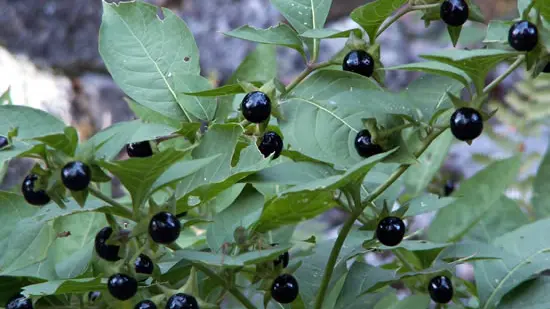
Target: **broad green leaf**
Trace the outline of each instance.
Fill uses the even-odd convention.
[[[410,102],[409,106],[416,108],[416,112],[419,113],[419,118],[427,122],[439,111],[445,108],[452,107],[451,100],[448,93],[459,95],[463,88],[462,84],[455,80],[450,78],[433,75],[427,75],[419,78],[410,83],[403,93]]]
[[[533,195],[531,200],[535,213],[538,218],[541,218],[550,216],[550,190],[548,190],[547,183],[548,179],[550,179],[550,146],[541,162],[536,175],[533,186]]]
[[[120,2],[119,4],[103,2],[103,15],[99,38],[99,50],[108,70],[122,90],[138,103],[147,107],[167,117],[181,121],[189,121],[193,120],[192,112],[197,111],[202,105],[200,100],[180,99],[177,95],[178,86],[188,88],[186,92],[204,90],[205,85],[198,75],[200,71],[198,49],[192,34],[184,22],[175,14],[167,9],[161,9],[165,19],[161,20],[157,15],[157,7],[143,2]]]
[[[208,244],[210,248],[214,252],[218,252],[221,250],[224,243],[231,243],[235,242],[234,235],[236,228],[241,227],[247,229],[257,221],[260,217],[264,202],[263,196],[251,187],[245,189],[233,204],[221,212],[215,215],[212,224],[209,225],[206,235]]]
[[[454,137],[449,129],[438,137],[418,159],[417,163],[412,165],[407,171],[404,177],[405,184],[410,194],[416,195],[424,191],[440,168],[446,158],[454,138]]]
[[[514,309],[518,308],[533,309],[543,309],[550,308],[550,293],[548,293],[550,286],[550,278],[546,276],[540,276],[542,277],[524,283],[519,286],[510,292],[504,297],[499,305],[498,309]]]
[[[102,291],[107,289],[107,285],[101,282],[101,278],[86,278],[84,279],[79,279],[57,280],[26,286],[23,290],[22,294],[28,297],[31,296],[35,296],[58,295],[76,293],[74,294],[86,293],[92,291]]]
[[[211,90],[212,86],[211,82],[206,78],[201,76],[188,74],[186,75],[174,75],[175,89],[177,95],[177,99],[179,104],[184,111],[187,111],[191,114],[193,122],[210,121],[214,118],[217,106],[217,102],[214,98],[206,97],[201,97],[188,95],[185,93]]]
[[[452,262],[458,260],[462,262],[481,260],[499,260],[507,254],[503,249],[496,246],[495,245],[482,242],[468,240],[451,245],[441,250],[437,256],[437,259],[448,262]]]
[[[512,21],[495,20],[491,20],[488,26],[487,30],[487,34],[483,42],[486,43],[508,43],[508,33],[511,27],[514,22]]]
[[[546,0],[539,0],[538,2],[537,0],[536,7],[540,10],[540,14],[544,17],[547,22],[550,22],[550,1]]]
[[[25,106],[11,105],[2,105],[0,108],[0,135],[7,136],[10,131],[17,129],[17,139],[23,140],[36,138],[58,134],[64,134],[64,130],[66,126],[62,121],[50,114],[44,111]]]
[[[248,183],[257,184],[269,184],[292,185],[297,185],[310,182],[316,180],[320,180],[335,175],[336,171],[325,164],[303,161],[305,162],[286,162],[267,168],[248,177],[244,180]]]
[[[503,195],[491,207],[492,211],[487,212],[479,222],[479,223],[474,226],[467,237],[480,241],[489,243],[498,237],[506,233],[529,223],[529,220],[525,214],[517,204],[516,202]]]
[[[514,157],[509,159],[498,161],[488,166],[483,170],[467,180],[463,181],[458,189],[453,195],[457,200],[453,203],[439,212],[428,229],[428,236],[430,240],[437,242],[449,242],[458,240],[476,225],[499,198],[505,190],[515,179],[519,170],[520,162],[519,157]]]
[[[396,246],[388,247],[390,246],[380,245],[376,247],[382,250],[392,250],[398,248],[402,248],[412,252],[417,251],[422,251],[445,248],[449,246],[449,244],[445,244],[433,243],[428,241],[422,240],[409,240],[405,239],[400,243]]]
[[[408,209],[404,216],[414,216],[425,213],[441,209],[453,203],[457,199],[451,198],[441,198],[433,194],[427,193],[425,194],[413,199],[407,203],[408,205]]]
[[[71,157],[74,156],[76,149],[78,145],[78,134],[75,128],[71,127],[66,127],[63,134],[57,134],[40,137],[35,139],[57,150],[61,151],[65,154]]]
[[[335,204],[332,191],[343,188],[349,184],[362,181],[366,174],[381,160],[391,154],[391,152],[386,152],[361,161],[348,169],[345,173],[331,176],[296,185],[282,192],[276,197],[266,203],[259,222],[255,229],[262,231],[267,231],[281,226],[300,222],[305,219],[312,218],[330,208]]]
[[[465,72],[472,80],[477,90],[480,91],[484,88],[485,79],[489,71],[499,63],[518,55],[518,53],[516,52],[501,50],[484,49],[472,50],[460,50],[455,49],[451,50],[444,50],[420,56],[423,58],[447,64],[455,67]]]
[[[550,220],[544,219],[521,227],[495,239],[494,244],[508,252],[502,258],[502,260],[494,261],[480,261],[475,263],[475,279],[480,299],[482,304],[481,308],[486,309],[493,308],[498,304],[502,297],[524,281],[532,278],[532,276],[550,268],[550,247],[547,240],[546,232],[550,226]]]
[[[364,29],[369,36],[371,44],[375,42],[375,37],[378,30],[384,21],[395,11],[406,3],[406,0],[378,0],[366,4],[352,11],[350,17]]]
[[[270,261],[272,261],[284,252],[289,250],[291,246],[279,246],[272,249],[268,249],[259,251],[253,251],[234,256],[221,253],[220,254],[216,254],[208,252],[185,250],[176,251],[175,255],[177,258],[207,265],[228,268],[234,268]]]
[[[211,200],[206,204],[206,208],[210,209],[214,214],[220,213],[231,205],[236,200],[243,190],[246,184],[244,183],[237,183],[219,193],[215,198]]]
[[[289,26],[285,24],[279,24],[279,25],[265,29],[260,29],[246,25],[225,33],[225,35],[250,41],[266,44],[270,44],[284,46],[297,50],[301,55],[305,57],[305,54],[302,41],[299,39],[297,33]]]
[[[180,128],[182,122],[172,118],[167,117],[160,113],[143,105],[137,103],[133,100],[127,97],[124,98],[130,108],[142,122],[147,123],[154,123],[169,126],[176,129]]]
[[[356,28],[342,31],[333,29],[324,28],[322,29],[310,29],[299,35],[302,37],[316,39],[320,39],[343,38],[348,38],[352,32],[353,32],[356,37],[361,37],[362,33],[360,29]]]
[[[95,151],[95,157],[99,159],[110,160],[116,157],[121,150],[126,144],[131,143],[152,140],[159,137],[170,135],[176,131],[173,127],[163,124],[149,123],[145,123],[139,120],[130,121],[117,123],[97,133],[83,144],[79,149],[79,154],[83,154],[82,152],[92,149]]]
[[[406,298],[401,300],[394,304],[390,307],[386,307],[385,309],[397,309],[420,308],[429,308],[430,302],[430,298],[428,295],[424,294],[418,294],[416,295],[412,295]]]
[[[383,70],[398,70],[417,71],[449,77],[454,79],[458,81],[467,88],[469,87],[470,78],[465,72],[450,65],[444,63],[433,61],[428,61],[424,62],[420,62],[412,63],[390,67],[383,68]]]
[[[242,87],[240,84],[228,84],[214,89],[203,91],[187,93],[186,94],[190,95],[199,96],[203,96],[207,97],[210,96],[214,97],[230,95],[242,93],[246,92]],[[250,82],[253,84],[258,87],[261,86],[261,82]]]

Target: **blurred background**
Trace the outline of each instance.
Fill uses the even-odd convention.
[[[102,12],[102,0],[0,0],[0,94],[9,89],[13,103],[46,110],[76,127],[83,140],[114,123],[131,119],[133,115],[123,99],[123,94],[110,77],[98,53],[97,38]],[[440,175],[434,179],[432,190],[436,193],[443,194],[459,184],[462,178],[471,176],[487,163],[522,151],[525,160],[522,177],[508,194],[529,210],[529,189],[533,174],[547,145],[548,136],[545,123],[550,113],[550,77],[544,75],[533,80],[519,70],[504,81],[492,96],[491,105],[500,109],[483,136],[469,146],[465,143],[455,143]],[[170,8],[184,19],[194,34],[200,50],[202,72],[216,84],[223,83],[248,53],[255,48],[255,44],[223,36],[225,32],[245,24],[266,28],[283,20],[268,0],[147,0],[153,4]],[[452,46],[443,22],[434,22],[427,29],[417,14],[408,14],[381,36],[382,61],[387,67],[421,60],[417,55]],[[360,0],[334,0],[326,27],[344,30],[357,26],[347,17],[351,10],[370,1]],[[516,0],[472,0],[480,6],[487,20],[517,17]],[[295,51],[279,49],[279,77],[286,83],[303,69],[304,63]],[[480,47],[485,34],[485,24],[467,22],[457,48],[471,48]],[[18,185],[31,165],[28,161],[20,160],[10,164],[0,188],[8,188]],[[419,74],[392,70],[386,74],[387,88],[396,89],[404,87]],[[321,59],[327,59],[342,47],[346,40],[325,40],[322,46]],[[329,231],[341,222],[343,215],[335,211],[324,215],[322,220]],[[415,228],[420,228],[429,221],[429,216],[414,223]],[[489,78],[507,69],[504,63],[496,69]]]

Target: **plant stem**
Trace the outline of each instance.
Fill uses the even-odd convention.
[[[126,207],[113,199],[102,193],[102,192],[91,186],[90,185],[88,189],[90,194],[111,205],[114,209],[117,215],[129,219],[133,220],[133,213]]]
[[[243,294],[235,287],[230,285],[221,277],[213,271],[207,267],[199,263],[193,263],[193,266],[208,276],[214,281],[218,284],[222,286],[241,302],[244,307],[250,309],[256,309],[255,305]]]
[[[392,252],[397,259],[405,266],[410,270],[408,271],[414,271],[416,270],[414,266],[410,264],[404,256],[397,250],[396,250]]]
[[[351,230],[354,223],[361,214],[366,206],[377,198],[399,178],[411,165],[409,164],[402,164],[394,173],[369,196],[365,202],[360,205],[355,205],[355,210],[344,224],[341,231],[339,233],[327,262],[323,276],[321,285],[317,294],[315,305],[314,309],[321,309],[323,304],[325,294],[335,266],[338,256],[347,236]],[[420,149],[414,154],[417,159],[438,136],[446,130],[446,127],[444,129],[432,132],[424,141],[421,149]]]
[[[377,38],[394,23],[400,19],[402,17],[408,13],[414,11],[428,9],[440,6],[440,3],[436,3],[434,4],[422,5],[408,6],[404,9],[398,13],[394,15],[381,26],[377,32],[375,36],[375,38]],[[374,40],[375,39],[371,40],[371,44],[372,44]]]
[[[313,42],[313,50],[312,57],[310,61],[310,63],[316,63],[318,59],[320,47],[320,40],[318,39],[314,39]]]
[[[318,69],[326,67],[334,64],[336,64],[330,61],[326,61],[328,62],[324,62],[317,64],[312,64],[307,66],[290,84],[286,87],[286,91],[287,93],[294,89],[298,84],[306,78],[309,74]]]
[[[501,75],[494,80],[488,85],[483,89],[483,94],[487,94],[488,93],[492,90],[514,71],[524,62],[526,58],[525,55],[520,55],[512,65]]]

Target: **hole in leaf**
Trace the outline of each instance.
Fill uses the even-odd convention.
[[[161,7],[157,7],[157,13],[156,13],[158,17],[160,20],[164,20],[165,16],[164,17],[164,13]]]
[[[186,62],[188,62],[190,59],[190,57],[186,56],[186,58],[185,56],[183,60]]]

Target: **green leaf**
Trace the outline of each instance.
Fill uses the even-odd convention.
[[[277,71],[276,50],[275,46],[264,44],[258,44],[255,50],[249,54],[247,56],[236,69],[233,74],[228,80],[228,84],[233,84],[239,81],[257,81],[266,83],[277,76]]]
[[[103,2],[103,15],[99,38],[99,50],[107,68],[118,85],[135,101],[169,118],[180,121],[192,121],[191,110],[196,110],[195,104],[201,105],[200,102],[188,100],[180,101],[176,93],[177,85],[183,85],[189,86],[187,91],[197,91],[204,86],[199,80],[199,52],[192,34],[184,22],[175,14],[167,9],[161,9],[165,19],[161,20],[157,15],[157,7],[143,2],[120,2],[119,4]]]
[[[471,178],[461,183],[461,187],[452,195],[458,199],[453,203],[439,212],[428,230],[428,236],[430,240],[437,242],[451,242],[459,239],[464,235],[480,221],[483,216],[500,197],[502,193],[516,178],[519,168],[521,162],[517,156],[509,159],[498,161],[488,166],[483,170]]]
[[[116,157],[121,150],[126,144],[130,143],[153,140],[159,137],[170,135],[176,131],[173,127],[164,124],[148,123],[144,123],[139,120],[130,121],[117,123],[97,133],[79,147],[77,154],[83,155],[92,148],[95,152],[95,157],[99,159],[110,160]]]
[[[372,45],[375,41],[375,37],[378,30],[384,21],[395,11],[406,3],[406,0],[376,0],[353,10],[350,17],[364,29],[369,36]]]
[[[532,276],[550,268],[550,260],[549,256],[550,250],[545,232],[550,226],[550,220],[540,220],[503,235],[494,240],[494,245],[508,252],[498,261],[480,261],[475,263],[475,279],[480,300],[483,305],[482,309],[494,308],[505,294],[509,292],[524,281],[532,278]]]
[[[321,180],[336,174],[336,171],[325,164],[305,161],[303,162],[286,162],[267,168],[248,177],[243,181],[254,184],[268,184],[291,185],[297,185],[317,180]]]
[[[57,134],[40,137],[35,139],[57,150],[59,150],[65,154],[72,157],[73,156],[78,145],[78,134],[75,128],[71,127],[66,127],[63,134]]]
[[[266,203],[260,219],[255,229],[262,231],[267,231],[281,226],[300,222],[305,219],[312,218],[332,207],[335,203],[333,197],[333,190],[340,189],[352,183],[361,182],[367,173],[380,161],[393,152],[386,152],[361,161],[348,169],[345,173],[339,175],[335,175],[296,185],[282,192],[276,197]]]
[[[384,70],[398,70],[417,71],[449,77],[454,79],[458,81],[467,88],[469,87],[470,78],[465,72],[450,65],[444,63],[433,61],[427,61],[425,62],[420,62],[407,64],[384,68]]]
[[[550,216],[550,209],[548,206],[550,202],[550,193],[547,187],[547,182],[550,177],[550,147],[549,147],[539,166],[533,185],[533,195],[531,200],[535,213],[538,218],[542,218]]]
[[[362,37],[362,32],[360,29],[356,28],[342,31],[333,29],[324,28],[322,29],[310,29],[299,35],[302,37],[316,39],[320,39],[343,38],[347,38],[353,33],[357,37]]]
[[[7,136],[10,131],[17,129],[17,139],[25,140],[58,134],[64,134],[64,130],[66,126],[62,121],[50,114],[41,110],[25,106],[13,105],[2,105],[0,108],[0,135]]]
[[[550,307],[550,295],[548,291],[550,288],[550,278],[546,276],[543,276],[534,280],[526,282],[516,288],[510,292],[504,297],[499,305],[498,309],[514,309],[518,308],[539,309],[545,309]]]
[[[153,123],[165,125],[169,126],[176,129],[180,128],[182,124],[180,121],[167,117],[162,114],[144,106],[137,103],[133,100],[127,97],[124,98],[130,108],[142,122],[147,123]]]
[[[453,203],[457,199],[451,198],[441,198],[436,195],[427,193],[411,200],[408,204],[408,209],[404,216],[409,217],[441,209]]]
[[[447,29],[453,46],[456,46],[459,40],[461,31],[462,30],[462,26],[454,27],[456,26],[447,26]]]
[[[234,256],[230,255],[209,253],[200,251],[182,250],[175,252],[176,259],[177,258],[207,265],[228,268],[236,268],[248,265],[251,265],[274,260],[276,258],[281,254],[289,250],[291,246],[277,246],[276,248],[249,252]]]
[[[236,228],[241,227],[247,229],[259,219],[261,214],[264,202],[263,196],[258,192],[252,188],[249,187],[244,190],[233,204],[224,210],[218,213],[214,216],[213,223],[209,225],[206,234],[208,244],[210,248],[214,252],[220,251],[224,243],[230,243],[234,242],[234,233]]]
[[[445,50],[421,56],[426,59],[441,62],[455,67],[465,72],[472,80],[478,92],[481,92],[484,86],[485,79],[489,71],[499,63],[503,61],[518,55],[518,53],[516,52],[501,50],[484,49],[472,50]]]
[[[240,84],[228,84],[230,85],[225,85],[214,89],[203,91],[186,93],[186,94],[196,96],[203,96],[207,97],[211,96],[214,97],[230,95],[242,93],[246,92],[242,87]],[[257,87],[258,87],[262,86],[260,82],[250,82]]]
[[[297,50],[305,59],[305,54],[302,41],[299,38],[295,30],[286,24],[279,24],[279,25],[265,29],[260,29],[246,25],[225,33],[225,35],[250,41],[266,44],[285,46]]]
[[[496,201],[490,208],[496,210],[487,212],[479,222],[470,232],[467,236],[473,239],[484,242],[491,242],[498,237],[506,233],[529,223],[529,220],[515,201],[512,200],[503,195],[500,199]]]
[[[106,290],[107,285],[101,282],[101,278],[86,278],[84,279],[79,279],[57,280],[26,286],[23,290],[22,294],[28,297],[31,296],[35,296],[58,295],[75,293],[76,294],[86,293],[92,291],[102,291]]]
[[[486,38],[482,41],[485,43],[500,43],[498,44],[508,43],[508,33],[510,29],[514,22],[513,21],[495,20],[491,20],[488,26],[487,31]]]
[[[550,1],[546,0],[539,0],[541,1],[537,1],[536,6],[539,10],[541,15],[544,17],[547,22],[550,22]]]

